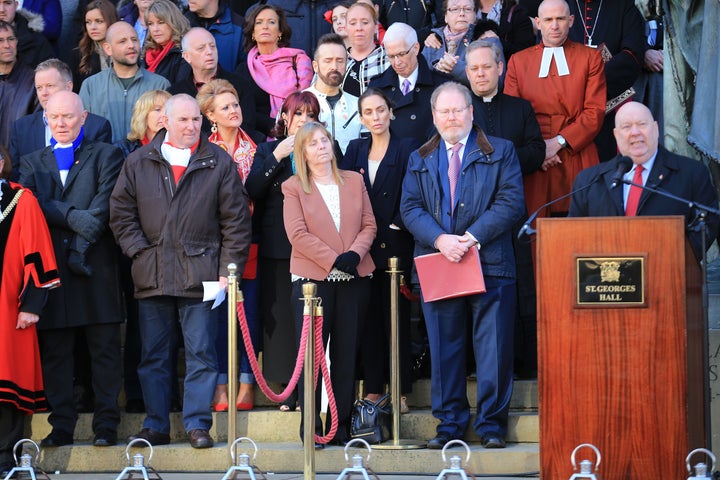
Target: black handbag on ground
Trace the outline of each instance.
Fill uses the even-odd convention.
[[[386,394],[380,398],[377,402],[365,399],[356,400],[353,406],[351,426],[351,438],[360,438],[366,441],[370,444],[378,444],[387,441],[390,437],[392,417],[392,411],[390,395]]]

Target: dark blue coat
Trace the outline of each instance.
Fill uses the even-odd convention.
[[[388,264],[388,257],[397,256],[401,261],[401,269],[407,271],[411,265],[413,246],[414,241],[412,236],[405,228],[400,215],[400,202],[402,190],[402,184],[406,171],[409,156],[420,144],[412,138],[399,138],[393,134],[390,143],[377,171],[374,183],[371,186],[368,171],[368,158],[373,138],[360,138],[350,142],[340,167],[344,169],[359,172],[363,176],[377,224],[377,233],[370,252],[377,269],[385,270]],[[401,230],[390,228],[391,223]]]
[[[702,163],[686,157],[674,154],[660,146],[645,186],[662,190],[687,200],[718,209],[717,194],[712,184],[708,168]],[[612,180],[621,156],[617,156],[611,160],[583,170],[577,175],[572,190],[585,189],[574,193],[568,214],[572,217],[624,216],[623,186],[611,188]],[[688,223],[694,218],[694,211],[687,204],[644,190],[641,195],[637,212],[638,216],[683,215]],[[717,237],[719,218],[714,215],[708,215],[708,246]],[[697,256],[701,256],[701,236],[699,232],[689,232],[690,241]]]
[[[45,128],[43,120],[43,110],[21,117],[12,124],[10,135],[10,150],[13,166],[12,178],[17,179],[19,174],[20,157],[36,151],[45,148]],[[94,141],[108,143],[112,143],[112,131],[108,120],[103,117],[94,114],[88,113],[84,126],[84,141]]]
[[[443,191],[441,185],[447,182],[447,175],[439,171],[441,150],[445,147],[439,134],[411,154],[404,182],[400,210],[405,225],[415,238],[415,256],[437,252],[433,245],[438,236],[445,233],[463,235],[468,231],[479,242],[481,259],[484,275],[514,279],[516,273],[511,231],[513,225],[525,211],[522,177],[515,149],[511,142],[494,137],[488,137],[476,126],[465,148],[456,200],[454,230],[446,231],[442,226],[448,214],[442,206]]]
[[[430,98],[435,87],[452,79],[450,76],[429,67],[426,60],[422,55],[418,55],[418,77],[413,90],[406,95],[402,94],[399,84],[398,76],[393,68],[389,68],[381,75],[371,80],[369,86],[382,90],[393,102],[393,113],[395,118],[391,123],[392,132],[399,137],[412,137],[422,144],[433,135],[435,130],[432,121]]]

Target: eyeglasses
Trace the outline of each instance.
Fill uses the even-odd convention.
[[[409,49],[404,52],[400,52],[396,54],[391,55],[386,53],[386,57],[390,63],[394,62],[395,60],[402,59],[408,55],[411,51],[413,47],[410,47]]]
[[[476,8],[472,7],[462,7],[454,6],[449,8],[448,7],[447,12],[454,14],[462,13],[466,13],[469,14],[474,12]]]
[[[448,118],[451,113],[456,117],[460,116],[462,113],[470,107],[470,105],[466,105],[466,106],[461,108],[447,109],[434,109],[435,113],[442,118]]]
[[[10,37],[0,38],[0,45],[7,43],[16,43],[17,41],[17,37],[13,36],[8,36]]]

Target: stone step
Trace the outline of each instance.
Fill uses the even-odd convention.
[[[125,446],[107,447],[102,448],[76,444],[72,446],[42,449],[39,465],[48,473],[59,472],[120,472],[128,465]],[[146,464],[151,465],[160,475],[164,472],[218,472],[218,479],[231,465],[227,444],[221,442],[212,448],[199,450],[193,449],[186,443],[154,447],[152,459],[148,458],[150,453],[148,449],[132,449],[130,456],[141,451],[146,457]],[[471,444],[470,462],[466,466],[467,470],[477,475],[518,475],[539,470],[539,449],[537,443],[509,443],[507,448],[502,450],[486,450],[476,444]],[[439,473],[446,465],[439,450],[418,449],[414,450],[373,450],[369,461],[364,464],[378,474],[387,473],[428,474],[432,472]],[[256,460],[251,462],[264,472],[302,472],[304,464],[304,450],[299,442],[260,443]],[[315,453],[316,472],[339,472],[347,466],[344,449],[340,447],[329,447]],[[465,461],[465,450],[454,448],[446,452],[446,459],[458,454]],[[348,449],[349,456],[359,453],[366,457],[367,450]],[[238,451],[252,454],[251,450],[242,448]]]
[[[520,410],[537,410],[537,380],[516,380],[514,383],[513,394],[511,400],[511,409]],[[410,407],[425,408],[430,408],[431,405],[430,400],[430,379],[420,379],[413,383],[413,392],[408,395],[408,404]],[[476,381],[474,377],[469,377],[467,381],[467,394],[470,405],[476,404]],[[261,391],[259,387],[256,387],[256,406],[263,407],[268,407],[277,405],[268,399]],[[279,394],[282,390],[279,384],[270,384],[272,390]]]
[[[286,412],[259,408],[248,412],[237,412],[237,428],[238,436],[247,436],[258,442],[287,442],[300,441],[299,431],[301,418],[301,412]],[[401,437],[425,440],[434,437],[437,420],[432,417],[430,410],[416,410],[401,416]],[[507,439],[512,442],[539,442],[538,415],[530,412],[514,412],[510,414]],[[118,439],[122,441],[129,436],[141,430],[145,414],[123,414],[118,429]],[[90,442],[94,439],[91,414],[80,414],[74,435],[75,442]],[[35,414],[32,419],[31,428],[27,435],[39,442],[50,433],[51,428],[48,422],[48,414]],[[227,413],[214,413],[211,434],[216,441],[227,442]],[[186,436],[181,413],[171,413],[171,441],[185,441]],[[478,442],[478,438],[471,426],[466,433],[466,440]]]

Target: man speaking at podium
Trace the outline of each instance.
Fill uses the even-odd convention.
[[[712,184],[709,171],[705,165],[690,158],[674,154],[659,145],[659,128],[649,109],[641,103],[629,102],[618,109],[615,120],[614,136],[620,153],[610,161],[585,169],[578,174],[573,185],[573,194],[569,212],[569,217],[606,216],[621,216],[684,215],[688,224],[694,222],[695,210],[689,206],[690,202],[717,209],[718,205],[716,190]],[[719,216],[710,213],[707,217],[707,247],[717,237]],[[701,231],[691,230],[688,237],[698,259],[702,256]],[[631,183],[663,191],[688,201],[679,201],[630,184]]]

